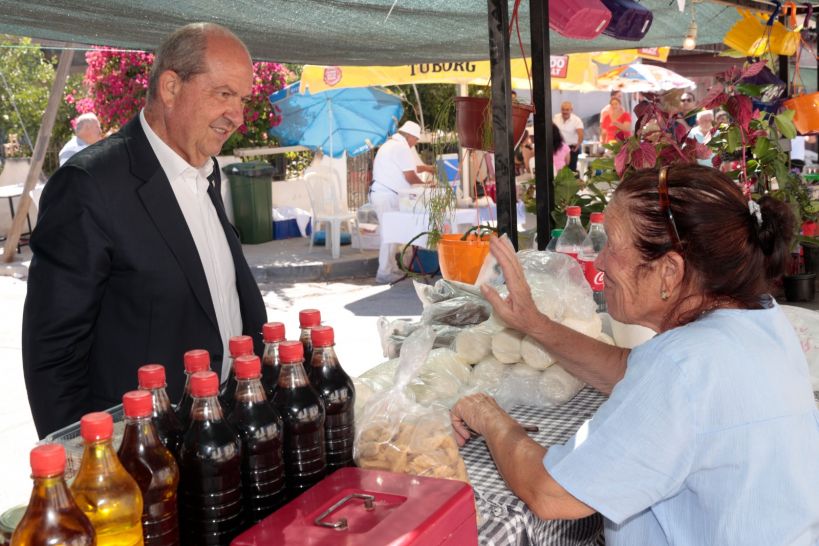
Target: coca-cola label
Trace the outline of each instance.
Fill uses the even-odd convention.
[[[602,291],[604,288],[604,273],[596,269],[594,265],[594,261],[581,261],[586,279],[593,291]]]

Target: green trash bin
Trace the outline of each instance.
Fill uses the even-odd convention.
[[[255,244],[267,242],[273,240],[272,203],[272,177],[274,170],[272,166],[264,162],[247,162],[228,165],[224,169],[230,179],[235,225],[239,232],[241,242],[245,244]]]

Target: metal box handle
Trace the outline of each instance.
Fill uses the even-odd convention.
[[[315,525],[333,529],[339,531],[347,530],[348,523],[346,518],[341,518],[334,522],[329,522],[321,521],[330,516],[334,512],[341,508],[346,503],[354,499],[360,499],[364,501],[364,510],[371,511],[375,509],[374,504],[376,498],[372,495],[358,493],[354,493],[346,496],[334,504],[326,510],[314,520]]]

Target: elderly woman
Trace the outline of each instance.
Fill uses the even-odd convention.
[[[637,172],[625,178],[618,187],[605,215],[608,242],[594,264],[605,273],[605,293],[610,314],[619,321],[649,326],[660,334],[631,351],[606,345],[552,321],[537,310],[513,248],[505,241],[493,240],[491,250],[503,269],[510,295],[505,300],[489,287],[483,292],[502,321],[538,340],[570,372],[610,397],[566,445],[545,448],[535,443],[488,395],[464,397],[452,410],[453,427],[461,444],[470,438],[469,428],[484,436],[499,471],[510,487],[541,519],[580,518],[599,511],[604,517],[606,545],[736,545],[816,544],[819,539],[819,415],[813,399],[805,357],[791,325],[767,291],[769,281],[781,273],[793,229],[793,217],[785,204],[768,197],[750,203],[727,177],[712,168],[689,165]]]

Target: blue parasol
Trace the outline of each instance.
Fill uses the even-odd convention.
[[[270,129],[270,134],[278,138],[282,146],[302,145],[315,150],[320,149],[324,154],[337,158],[346,151],[349,156],[353,157],[381,144],[397,130],[397,124],[403,113],[403,108],[400,98],[384,90],[376,88],[347,88],[325,91],[314,94],[298,92],[301,83],[297,82],[270,95],[269,99],[281,117],[281,124]]]

